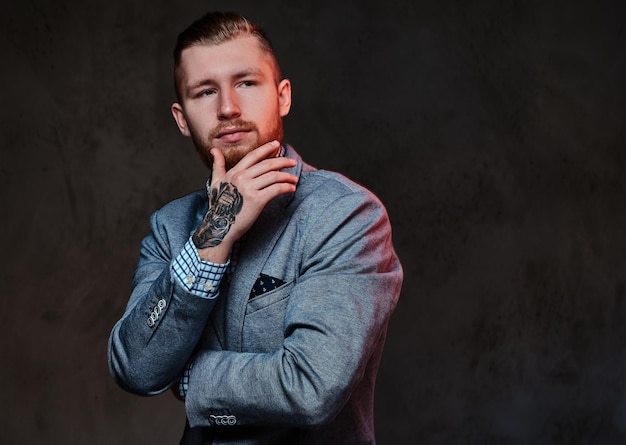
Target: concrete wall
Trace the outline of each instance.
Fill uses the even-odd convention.
[[[626,299],[625,114],[626,35],[622,2],[484,0],[480,2],[442,0],[261,2],[257,1],[50,1],[4,2],[0,5],[1,102],[0,111],[0,306],[0,442],[8,444],[122,444],[177,443],[184,421],[184,408],[168,394],[144,400],[116,388],[105,366],[107,334],[125,306],[139,246],[150,213],[169,200],[202,186],[205,174],[188,139],[180,137],[168,111],[172,100],[171,51],[177,33],[207,9],[234,9],[266,26],[294,89],[294,107],[285,122],[287,139],[314,165],[343,172],[376,192],[388,207],[406,277],[399,307],[393,318],[378,383],[377,426],[379,444],[618,444],[626,442]]]

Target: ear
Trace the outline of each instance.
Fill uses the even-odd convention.
[[[283,79],[278,85],[278,96],[280,116],[283,117],[289,113],[291,105],[291,85],[289,79]]]
[[[171,107],[171,111],[174,118],[181,133],[185,136],[190,136],[189,126],[185,117],[183,108],[181,104],[177,103],[173,103]]]

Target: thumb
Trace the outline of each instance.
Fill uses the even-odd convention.
[[[211,180],[211,185],[215,184],[215,183],[220,181],[224,176],[226,172],[225,165],[225,161],[222,151],[216,148],[210,149],[210,152],[213,157],[212,175]]]

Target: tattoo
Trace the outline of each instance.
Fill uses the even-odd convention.
[[[195,246],[200,249],[219,245],[227,234],[234,223],[236,215],[241,211],[243,204],[243,198],[235,186],[228,182],[224,182],[210,189],[209,206],[201,224],[193,235],[192,240]]]

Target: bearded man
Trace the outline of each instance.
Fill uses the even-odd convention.
[[[262,30],[239,14],[215,12],[200,18],[180,34],[174,53],[177,102],[170,108],[181,134],[190,137],[211,174],[204,189],[173,201],[151,215],[151,231],[143,240],[130,298],[124,313],[112,330],[109,342],[109,368],[115,380],[124,389],[142,395],[156,395],[170,389],[185,403],[187,420],[181,444],[375,444],[373,413],[374,387],[389,319],[397,303],[402,281],[402,269],[392,244],[390,224],[384,206],[372,193],[337,173],[319,170],[305,163],[292,147],[283,142],[282,120],[291,107],[291,82],[283,79],[270,41]]]

